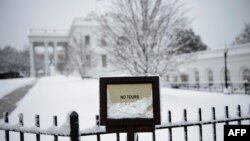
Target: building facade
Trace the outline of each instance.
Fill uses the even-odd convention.
[[[226,61],[227,71],[227,79],[229,83],[232,82],[236,83],[240,82],[249,81],[250,83],[250,43],[241,45],[231,46],[226,49],[209,50],[198,52],[193,54],[194,58],[190,61],[181,65],[176,73],[170,75],[168,81],[171,83],[212,83],[210,84],[217,83],[225,83],[225,50],[227,53]]]
[[[113,74],[111,75],[116,75],[119,71],[115,73],[115,67],[108,60],[108,55],[106,49],[108,45],[105,41],[105,35],[99,35],[100,28],[98,24],[94,18],[92,18],[96,16],[92,13],[85,18],[76,18],[72,23],[70,29],[66,30],[30,29],[28,34],[28,38],[30,43],[30,56],[31,76],[38,76],[39,71],[36,67],[35,59],[36,57],[35,48],[44,48],[44,62],[43,75],[52,75],[50,67],[53,66],[54,70],[58,70],[60,62],[59,56],[62,55],[65,60],[69,59],[68,58],[68,51],[75,37],[80,37],[84,40],[85,44],[87,44],[94,50],[95,54],[96,63],[92,72],[91,71],[91,75],[96,77],[108,75]],[[192,56],[196,56],[190,61],[185,63],[178,67],[178,71],[171,72],[163,79],[165,82],[170,84],[175,83],[223,83],[225,80],[225,60],[224,55],[225,49],[219,49],[215,50],[210,50],[199,52],[192,54]],[[242,82],[246,80],[250,81],[250,43],[248,44],[233,46],[229,46],[227,52],[227,76],[229,82]]]
[[[39,76],[40,72],[46,76],[52,75],[51,70],[52,66],[55,70],[59,70],[59,63],[60,59],[57,58],[60,56],[66,60],[67,60],[69,56],[69,50],[74,41],[75,37],[80,37],[84,42],[86,44],[95,52],[95,61],[94,68],[91,72],[91,75],[94,76],[99,75],[97,76],[105,75],[114,69],[113,68],[112,65],[108,63],[108,57],[106,51],[107,43],[106,45],[104,37],[98,35],[99,26],[95,19],[95,15],[92,13],[85,18],[75,18],[71,25],[70,29],[66,30],[46,29],[30,29],[28,33],[28,37],[30,45],[30,63],[31,69],[30,67],[31,76],[34,77]],[[41,70],[37,68],[36,59],[36,48],[44,48],[44,66]],[[60,63],[65,63],[65,61]]]

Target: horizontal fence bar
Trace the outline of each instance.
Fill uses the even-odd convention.
[[[160,129],[177,128],[187,126],[187,127],[192,126],[206,125],[211,124],[221,123],[232,122],[237,121],[250,120],[250,116],[246,117],[237,118],[227,119],[215,120],[194,122],[176,123],[172,123],[167,125],[160,125],[156,126],[156,129]],[[87,133],[82,133],[79,135],[84,136],[93,135],[110,134],[115,134],[115,132],[108,132],[103,131],[99,132]],[[126,133],[124,132],[119,132],[122,133]]]
[[[206,83],[208,82],[200,83],[199,82],[195,83],[181,82],[179,83],[169,83],[169,86],[172,88],[182,89],[189,90],[207,91],[210,92],[223,92],[224,86],[225,88],[225,83]],[[240,83],[234,82],[236,83],[228,83],[228,85],[232,94],[245,94],[249,95],[250,93],[250,83],[248,82],[238,82]]]
[[[165,125],[160,125],[156,126],[156,129],[162,129],[171,128],[175,128],[187,126],[195,126],[202,125],[221,123],[232,122],[237,121],[250,120],[250,116],[248,116],[246,117],[237,118],[225,119],[213,120],[198,122],[193,122],[177,123],[173,123]]]
[[[212,120],[206,121],[192,122],[188,122],[190,121],[183,123],[172,123],[164,125],[160,125],[156,126],[156,129],[162,129],[173,128],[177,128],[185,126],[190,127],[188,126],[193,126],[206,125],[216,123],[221,123],[232,122],[237,121],[250,120],[250,116],[245,116],[247,117],[236,118],[224,119]],[[45,131],[31,131],[31,129],[27,129],[23,127],[21,127],[18,129],[7,129],[3,127],[0,126],[0,130],[16,132],[20,132],[33,134],[50,135],[55,135],[64,137],[68,137],[71,135],[67,134],[61,134],[49,133]],[[85,133],[81,133],[80,136],[96,135],[109,134],[116,134],[116,132],[111,132],[101,131],[99,132]],[[125,131],[123,132],[119,132],[121,133],[125,133]]]
[[[71,128],[71,123],[65,123],[60,127],[61,126],[57,126],[57,119],[56,115],[54,118],[54,122],[52,126],[46,129],[40,129],[40,124],[39,115],[36,115],[35,118],[35,125],[32,127],[24,127],[23,124],[23,116],[21,113],[19,116],[19,124],[9,124],[8,115],[8,113],[7,113],[3,115],[5,119],[3,123],[0,123],[0,130],[1,130],[5,131],[6,135],[6,141],[10,140],[9,139],[9,132],[18,132],[22,134],[25,133],[32,134],[36,134],[36,140],[39,141],[40,141],[40,135],[49,135],[54,136],[54,140],[57,141],[58,139],[57,135],[58,136],[65,137],[70,137],[70,131],[62,131],[59,129],[64,128],[69,128],[69,130],[73,128]],[[77,112],[73,112],[69,115],[75,114]],[[76,123],[79,127],[79,122],[77,122]],[[68,126],[70,127],[65,127]],[[67,125],[68,124],[70,125]]]
[[[116,132],[108,132],[102,131],[100,132],[86,133],[81,133],[80,136],[86,136],[93,135],[97,135],[110,134],[116,134]],[[121,133],[127,133],[125,131],[123,132],[118,132]]]
[[[71,135],[67,134],[61,134],[49,133],[45,131],[30,131],[33,129],[28,129],[24,127],[20,127],[17,129],[11,128],[13,129],[7,129],[3,127],[2,128],[0,124],[0,130],[8,131],[15,132],[19,132],[33,134],[49,135],[52,135],[53,137],[53,135],[65,137],[69,137]]]
[[[169,129],[171,132],[172,128],[180,128],[192,126],[199,126],[211,124],[223,123],[228,124],[228,122],[233,122],[238,121],[236,122],[240,123],[240,121],[249,120],[250,122],[250,112],[249,115],[243,116],[241,114],[241,110],[239,105],[238,107],[238,112],[236,117],[234,117],[228,118],[228,107],[225,107],[226,111],[226,118],[222,119],[217,119],[202,121],[201,116],[199,120],[200,121],[187,121],[185,117],[185,122],[174,122],[176,123],[171,122],[171,113],[169,110],[169,122],[161,125],[156,126],[155,129]],[[34,127],[29,128],[21,126],[23,125],[23,121],[21,120],[18,121],[21,123],[19,126],[9,124],[8,121],[8,115],[6,112],[5,119],[5,123],[1,124],[0,125],[0,130],[1,130],[5,131],[6,135],[5,139],[8,141],[9,137],[9,131],[15,132],[26,133],[44,135],[59,136],[66,137],[70,137],[70,133],[61,133],[49,132],[46,130],[37,128],[38,127],[40,126],[39,119],[38,115],[36,118],[36,128],[35,130],[33,130]],[[118,133],[116,132],[108,132],[104,130],[98,131],[97,129],[97,132],[87,132],[89,133],[84,132],[80,132],[80,136],[96,135],[100,136],[102,134],[115,134],[124,133],[127,131],[122,131]],[[97,120],[97,124],[99,124],[99,120]],[[56,127],[57,125],[57,123],[53,123],[55,124]],[[55,119],[55,122],[57,122],[57,119]],[[171,138],[170,140],[172,140],[172,135]],[[202,139],[202,134],[201,137]]]

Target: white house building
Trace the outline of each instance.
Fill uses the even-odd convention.
[[[70,29],[66,30],[30,29],[28,34],[28,38],[30,43],[30,56],[31,76],[37,76],[38,70],[36,70],[35,58],[35,48],[41,47],[44,48],[44,75],[51,75],[51,69],[49,69],[52,64],[57,70],[58,66],[58,54],[64,54],[67,60],[68,51],[67,51],[75,36],[81,36],[90,47],[94,49],[97,58],[95,68],[92,74],[94,76],[102,76],[107,74],[115,68],[108,61],[108,55],[105,49],[108,47],[104,40],[100,40],[100,36],[97,38],[99,26],[97,22],[93,18],[93,13],[84,18],[76,18],[72,23]],[[172,83],[181,83],[179,82],[187,83],[204,83],[202,82],[211,83],[223,83],[225,79],[224,76],[225,64],[224,53],[225,49],[218,49],[216,50],[209,50],[195,53],[194,56],[196,56],[193,60],[182,65],[178,67],[179,69],[173,73],[166,76],[165,81]],[[227,59],[228,76],[228,80],[234,82],[241,82],[245,80],[250,81],[250,43],[248,44],[233,46],[228,46]],[[103,39],[105,39],[105,35],[103,35]]]
[[[239,45],[235,46],[231,46],[226,49],[208,50],[195,53],[194,56],[195,56],[193,60],[183,64],[183,65],[179,66],[179,70],[177,73],[169,75],[168,81],[172,82],[183,83],[187,82],[190,83],[224,83],[225,79],[225,59],[224,55],[226,50],[227,52],[227,77],[229,82],[242,82],[247,79],[250,83],[250,43],[248,44]]]
[[[46,29],[30,29],[28,33],[28,37],[30,45],[30,67],[31,65],[30,72],[32,77],[37,76],[39,72],[36,68],[35,59],[35,48],[44,48],[44,64],[43,73],[47,76],[51,74],[50,68],[51,64],[57,70],[59,61],[58,58],[59,54],[64,55],[65,59],[67,59],[69,54],[68,55],[68,50],[76,36],[83,38],[85,44],[87,44],[95,51],[96,57],[95,55],[96,62],[94,71],[92,71],[92,76],[99,75],[105,75],[106,71],[108,73],[113,67],[108,63],[107,58],[108,57],[105,49],[108,45],[104,42],[101,42],[100,38],[97,35],[99,26],[94,18],[95,16],[93,12],[85,18],[75,18],[71,25],[70,29],[66,30]]]

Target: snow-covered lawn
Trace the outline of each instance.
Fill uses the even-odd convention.
[[[95,126],[95,115],[99,114],[99,81],[94,79],[82,80],[80,78],[76,78],[60,76],[55,77],[47,77],[41,78],[29,92],[18,104],[18,106],[14,112],[10,116],[10,123],[18,123],[18,113],[24,113],[24,125],[29,127],[34,125],[34,116],[39,113],[40,117],[40,122],[41,128],[47,128],[52,125],[53,122],[52,117],[57,114],[59,125],[64,122],[68,112],[74,110],[78,112],[79,116],[81,130]],[[202,112],[203,120],[207,120],[211,119],[211,107],[216,107],[216,115],[219,119],[224,117],[224,106],[228,105],[230,110],[230,115],[235,116],[237,112],[236,108],[239,103],[242,107],[242,115],[248,114],[250,101],[250,96],[244,95],[227,95],[219,93],[199,92],[195,91],[168,89],[170,88],[161,88],[161,109],[162,123],[167,122],[167,111],[172,110],[172,121],[175,122],[183,121],[183,109],[186,108],[188,113],[188,120],[197,121],[198,117],[198,107],[202,108]],[[183,128],[179,129],[173,129],[173,135],[174,141],[183,141]],[[189,127],[188,132],[190,140],[198,140],[198,128],[194,127]],[[211,125],[206,125],[203,132],[205,141],[212,140],[212,134]],[[168,130],[157,130],[156,135],[157,140],[167,140],[168,134]],[[139,138],[144,141],[151,140],[151,133],[140,134]],[[223,131],[222,125],[217,128],[218,137],[218,141],[222,141]],[[103,135],[101,140],[108,140],[110,141],[115,139],[115,135]],[[27,141],[36,139],[34,135],[26,135]],[[82,140],[96,140],[95,136],[90,137],[83,137]],[[53,141],[53,137],[48,137],[42,136],[42,139]],[[16,133],[12,133],[11,135],[13,139],[20,136]],[[4,136],[3,131],[0,131],[0,140],[3,140]],[[122,140],[124,140],[124,135],[122,135]],[[249,121],[245,122],[249,124]]]
[[[0,98],[1,98],[17,89],[25,86],[34,83],[35,79],[36,78],[19,78],[15,79],[6,79],[0,80]]]

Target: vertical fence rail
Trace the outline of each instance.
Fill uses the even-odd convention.
[[[53,119],[53,125],[56,126],[58,125],[57,118],[57,116],[54,116]],[[58,141],[58,136],[54,135],[54,141]]]
[[[156,135],[154,130],[152,133],[152,141],[156,141]]]
[[[227,120],[229,117],[229,113],[228,106],[225,106],[225,116]],[[229,122],[227,121],[224,123],[227,125],[229,125]]]
[[[139,141],[139,136],[137,132],[136,137],[136,141]]]
[[[250,105],[249,103],[249,108],[248,113],[250,116]],[[249,123],[250,125],[250,121],[249,119]]]
[[[96,125],[99,126],[100,125],[99,116],[100,115],[96,115]],[[97,136],[97,141],[100,141],[100,134],[95,135]]]
[[[237,114],[240,119],[241,117],[241,107],[242,106],[238,105],[237,110]],[[241,120],[239,120],[238,123],[238,125],[241,125]]]
[[[214,141],[218,140],[217,139],[216,132],[216,124],[214,123],[212,124],[213,130],[213,137]],[[212,110],[212,117],[213,115],[212,119],[215,120],[216,120],[216,116],[215,107],[213,107]]]
[[[203,124],[207,125],[208,124],[212,125],[213,135],[213,141],[217,141],[216,124],[220,123],[224,123],[229,126],[229,122],[236,122],[240,125],[245,121],[250,122],[249,116],[245,117],[242,117],[241,105],[237,105],[237,117],[235,118],[230,119],[229,111],[229,107],[227,106],[224,107],[225,113],[225,117],[224,119],[216,120],[216,111],[215,107],[212,107],[212,119],[209,123],[207,122],[203,122],[202,119],[202,110],[200,107],[198,110],[198,120],[195,124],[191,122],[191,126],[188,120],[187,115],[187,111],[185,108],[183,111],[183,118],[184,124],[178,125],[172,124],[172,118],[171,111],[168,111],[168,122],[169,124],[165,127],[155,128],[158,129],[164,129],[168,130],[168,141],[172,141],[173,139],[172,129],[177,127],[184,128],[184,141],[188,141],[188,127],[193,126],[198,126],[199,137],[199,141],[203,141]],[[79,120],[78,115],[76,112],[72,112],[69,117],[70,123],[70,141],[80,141],[79,126]],[[24,134],[29,133],[31,132],[25,132],[25,130],[22,130],[24,125],[24,117],[22,113],[18,115],[18,124],[20,128],[16,129],[2,129],[0,130],[5,130],[5,141],[9,141],[9,133],[10,131],[19,132],[20,136],[20,141],[24,141]],[[39,115],[35,115],[35,126],[40,129],[40,120]],[[4,114],[4,120],[5,124],[9,124],[9,117],[7,112],[5,113]],[[56,126],[58,125],[57,120],[57,116],[53,116],[53,125]],[[40,134],[36,132],[31,133],[36,135],[36,141],[40,141]],[[100,135],[103,133],[96,133],[90,135],[96,135],[97,137],[97,141],[100,141],[101,139]],[[100,122],[98,114],[96,117],[96,125],[100,127]],[[152,140],[155,141],[156,139],[156,131],[152,132]],[[61,135],[49,134],[53,137],[54,135],[54,141],[58,141],[58,136],[60,136]],[[116,141],[120,141],[120,133],[118,132],[114,134],[116,134]],[[130,137],[136,137],[136,140],[138,141],[138,134],[135,134]],[[250,105],[248,105],[248,114],[250,114]],[[133,129],[129,129],[133,131],[134,131],[134,127],[128,127]],[[43,134],[45,133],[40,133]]]
[[[202,124],[199,124],[199,141],[202,141],[203,139],[202,126]],[[199,121],[201,122],[202,120],[202,111],[200,107],[198,110]]]
[[[120,141],[120,134],[118,133],[116,133],[116,137],[117,141]]]
[[[79,120],[77,112],[73,111],[70,115],[70,141],[80,141],[79,136]]]
[[[185,141],[188,141],[188,135],[187,130],[187,126],[184,126],[184,137]],[[188,110],[184,109],[183,114],[184,118],[184,122],[187,122],[187,111]]]
[[[8,112],[5,112],[4,115],[4,121],[7,125],[9,121],[9,119],[8,114],[9,116]],[[9,131],[7,129],[5,132],[5,141],[9,141]]]
[[[40,120],[39,115],[36,115],[35,118],[35,125],[38,129],[40,126]],[[36,140],[39,141],[40,141],[40,134],[36,134]]]
[[[24,123],[23,122],[23,114],[21,112],[18,116],[19,120],[19,126],[23,127]],[[20,132],[20,141],[24,141],[24,133],[22,132]]]
[[[168,128],[169,136],[169,141],[172,141],[172,128],[170,128],[172,127]],[[172,121],[172,117],[171,119],[172,115],[171,117],[171,111],[168,111],[168,121],[170,125]]]

